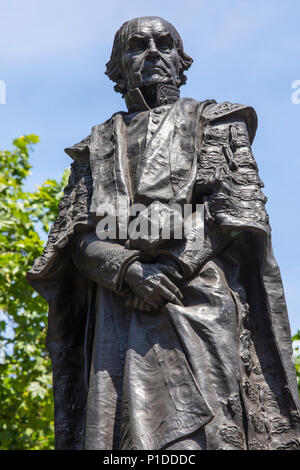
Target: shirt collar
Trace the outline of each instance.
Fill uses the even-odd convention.
[[[180,97],[180,92],[178,88],[172,85],[159,84],[157,88],[157,96],[155,108],[162,105],[172,104],[176,102]],[[148,110],[149,111],[150,109],[145,100],[139,88],[135,88],[129,92],[125,95],[125,100],[128,111],[130,113]]]

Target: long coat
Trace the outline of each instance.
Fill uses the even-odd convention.
[[[124,130],[124,113],[117,113],[103,124],[93,127],[91,135],[66,151],[73,159],[70,180],[59,206],[59,215],[53,226],[43,255],[37,259],[27,276],[30,283],[49,303],[47,344],[53,367],[56,449],[102,448],[133,449],[163,449],[199,430],[203,430],[201,449],[299,449],[299,408],[288,318],[280,273],[272,252],[269,224],[261,182],[251,148],[257,125],[255,110],[243,105],[210,101],[200,103],[185,97],[172,105],[146,147],[137,167],[136,193],[133,199],[128,188]],[[168,312],[142,313],[125,303],[124,277],[125,267],[140,256],[138,250],[129,250],[123,245],[118,256],[110,243],[104,244],[98,287],[75,268],[70,245],[74,232],[96,230],[98,205],[109,203],[120,209],[133,202],[141,202],[148,205],[155,201],[202,204],[205,244],[195,250],[184,244],[179,258],[185,274],[179,286],[183,294],[183,306],[168,304]]]

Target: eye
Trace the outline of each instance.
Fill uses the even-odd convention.
[[[146,43],[145,39],[141,38],[133,38],[129,40],[127,47],[127,51],[133,53],[139,53],[145,50],[147,46],[146,47]]]
[[[163,52],[167,52],[171,50],[173,45],[172,37],[166,36],[157,39],[156,44],[159,50],[160,50]]]

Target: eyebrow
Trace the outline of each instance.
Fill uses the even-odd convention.
[[[131,35],[127,38],[127,42],[128,41],[136,39],[143,39],[147,38],[147,35],[145,34],[141,34],[143,33],[137,34],[136,33]]]
[[[164,32],[160,33],[156,36],[159,37],[165,38],[169,38],[173,39],[172,34],[171,36],[170,32]]]
[[[144,39],[148,37],[148,35],[143,33],[133,33],[133,34],[128,36],[127,41],[129,41],[137,39]],[[173,38],[170,32],[163,32],[157,34],[156,37],[161,38],[169,38],[173,39]]]

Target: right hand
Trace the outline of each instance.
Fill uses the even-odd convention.
[[[132,293],[152,308],[157,309],[161,308],[168,302],[179,305],[182,305],[181,300],[183,297],[180,291],[176,285],[161,271],[159,266],[154,263],[142,263],[135,261],[128,269],[125,277],[125,281],[130,288]]]

